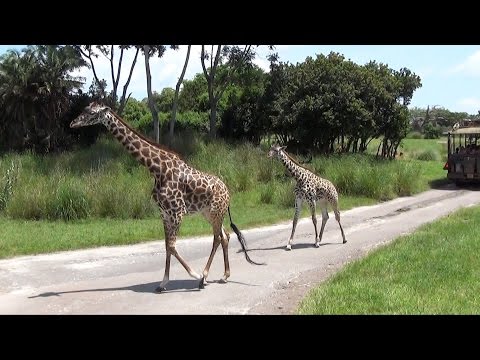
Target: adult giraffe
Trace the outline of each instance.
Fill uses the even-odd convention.
[[[221,282],[226,282],[230,274],[228,255],[229,234],[225,230],[222,224],[228,210],[231,227],[236,234],[243,250],[247,261],[253,264],[260,265],[251,260],[247,253],[246,240],[232,221],[229,207],[230,195],[227,187],[218,177],[204,173],[192,167],[182,160],[179,155],[144,137],[129,126],[109,107],[92,101],[78,117],[71,122],[70,127],[76,128],[98,124],[103,124],[126,149],[131,154],[152,173],[155,180],[152,196],[160,208],[165,231],[166,261],[164,277],[156,292],[165,291],[169,279],[170,263],[171,255],[175,256],[192,278],[200,280],[198,288],[203,288],[213,259],[218,246],[222,243],[225,271]],[[176,249],[176,238],[184,214],[201,212],[212,226],[214,235],[213,246],[202,276],[193,271]]]

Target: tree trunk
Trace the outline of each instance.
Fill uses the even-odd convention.
[[[211,139],[215,139],[216,137],[216,119],[217,107],[217,103],[215,100],[210,102],[211,109],[210,114],[210,128],[209,135]]]
[[[133,70],[136,64],[138,54],[140,50],[137,46],[135,56],[132,62],[128,78],[125,84],[124,85],[122,95],[120,101],[118,112],[119,115],[121,116],[130,95],[129,95],[127,99],[126,94],[127,90],[132,76]]]
[[[178,104],[178,98],[181,84],[183,80],[185,74],[189,59],[191,49],[191,45],[188,45],[188,49],[187,51],[186,58],[182,72],[179,79],[178,80],[176,86],[174,99],[172,109],[171,118],[169,124],[169,138],[168,140],[170,145],[173,143],[174,129],[175,124],[176,120],[176,116]]]
[[[151,87],[151,75],[149,63],[149,52],[150,48],[148,45],[144,45],[145,63],[146,74],[147,82],[147,86],[148,104],[152,115],[153,122],[154,138],[157,143],[161,142],[160,141],[159,132],[159,126],[158,111],[155,103],[153,99]]]

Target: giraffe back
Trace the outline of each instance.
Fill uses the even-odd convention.
[[[153,192],[153,196],[163,211],[167,211],[176,210],[179,205],[183,207],[183,213],[191,213],[202,212],[208,218],[223,217],[227,210],[230,200],[230,195],[227,187],[218,177],[198,170],[189,165],[178,157],[174,157],[168,162],[163,163],[164,168],[155,176],[155,186]]]
[[[295,188],[295,194],[309,201],[318,201],[323,199],[327,200],[330,204],[336,204],[338,201],[338,193],[335,187],[332,182],[315,174],[311,171],[305,168],[303,168],[301,172],[297,178],[297,184]]]

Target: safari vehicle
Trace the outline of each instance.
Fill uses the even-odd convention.
[[[471,120],[455,124],[452,131],[448,132],[447,149],[447,161],[444,166],[444,170],[448,170],[447,178],[458,185],[471,182],[480,182],[480,120]]]

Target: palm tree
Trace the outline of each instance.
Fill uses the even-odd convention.
[[[14,147],[23,145],[25,135],[28,127],[28,121],[33,113],[33,102],[31,94],[31,81],[33,70],[35,63],[30,54],[23,56],[21,52],[16,50],[10,50],[0,58],[0,126],[3,139],[2,143],[9,147]]]
[[[71,46],[45,45],[28,46],[20,52],[14,50],[10,51],[0,59],[0,125],[6,134],[11,135],[10,145],[22,147],[29,143],[35,146],[41,144],[47,149],[54,147],[58,137],[63,131],[61,119],[69,108],[71,96],[74,91],[80,89],[83,83],[83,78],[72,76],[72,72],[86,64],[76,49]]]

